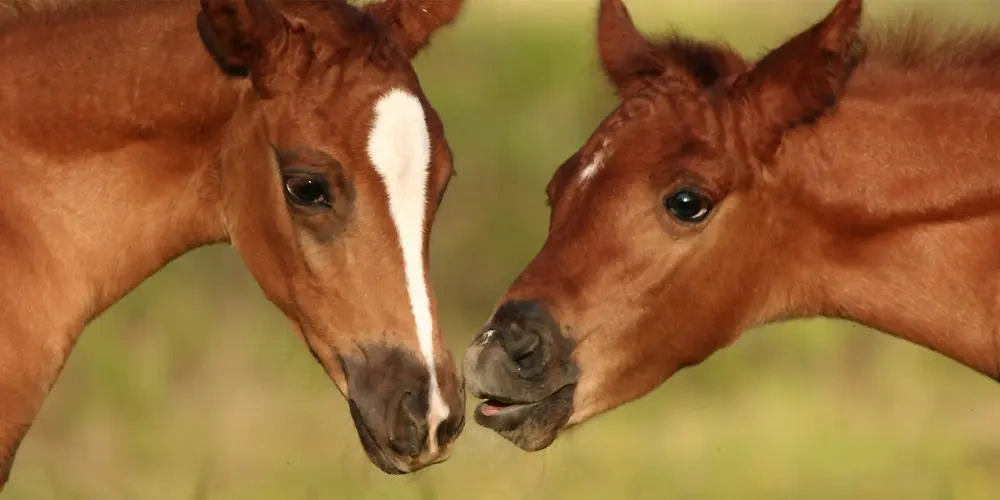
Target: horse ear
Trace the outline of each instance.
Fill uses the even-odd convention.
[[[464,0],[381,0],[383,1],[364,6],[364,10],[380,20],[390,31],[391,35],[406,55],[411,58],[428,44],[433,34],[440,28],[453,22],[464,4]]]
[[[767,162],[777,150],[784,132],[797,125],[817,118],[836,104],[859,59],[858,31],[862,12],[862,0],[840,0],[826,18],[771,52],[758,62],[754,68],[734,82],[732,89],[737,104],[760,119],[747,125],[756,129],[753,140],[758,158]]]
[[[627,95],[638,84],[661,75],[665,69],[663,60],[656,57],[654,45],[636,28],[626,7],[621,0],[600,0],[598,23],[598,47],[601,63],[606,74],[621,95]]]
[[[720,82],[745,71],[748,65],[737,52],[725,45],[698,41],[678,35],[655,41],[648,39],[636,28],[627,9],[621,0],[601,0],[598,19],[598,48],[603,69],[622,97],[627,96],[654,80],[668,81],[671,89],[694,93],[713,87]]]
[[[275,72],[279,62],[277,52],[286,44],[289,27],[283,15],[275,9],[271,2],[264,0],[201,0],[201,11],[198,16],[198,30],[207,49],[223,70],[230,74],[250,77],[259,91],[265,89],[265,80]]]

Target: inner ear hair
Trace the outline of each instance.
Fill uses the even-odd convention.
[[[218,38],[214,32],[204,12],[200,11],[197,15],[196,20],[196,27],[201,40],[206,50],[217,65],[224,73],[230,76],[244,78],[249,76],[249,69],[244,65],[230,58],[225,52]]]
[[[654,54],[664,62],[665,67],[679,68],[687,73],[700,88],[709,89],[734,77],[748,70],[749,65],[739,53],[723,42],[700,41],[677,33],[672,33],[652,44]]]

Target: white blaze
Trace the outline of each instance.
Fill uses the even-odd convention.
[[[433,320],[424,269],[424,229],[431,144],[423,108],[418,98],[403,90],[393,89],[381,97],[375,105],[374,123],[370,132],[367,150],[371,161],[385,185],[390,213],[396,227],[403,258],[406,284],[420,348],[429,372],[428,428],[431,451],[436,449],[436,427],[449,416],[449,409],[442,398],[436,375],[433,347]]]
[[[579,175],[580,179],[579,180],[580,184],[585,184],[599,172],[603,168],[606,157],[609,141],[605,140],[602,144],[601,148],[593,157],[590,163],[581,170]]]

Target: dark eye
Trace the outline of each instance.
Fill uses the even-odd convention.
[[[328,183],[323,179],[316,176],[298,175],[285,175],[283,181],[287,199],[291,202],[297,205],[314,208],[330,208],[333,202]]]
[[[675,219],[685,223],[699,223],[706,219],[713,207],[713,203],[711,199],[695,188],[682,188],[664,197],[663,203],[665,207]]]

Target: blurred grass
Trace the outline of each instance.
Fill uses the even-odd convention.
[[[819,320],[791,322],[748,333],[742,341],[694,369],[681,373],[653,394],[579,428],[542,453],[526,454],[470,423],[451,461],[412,476],[393,478],[382,475],[364,457],[340,396],[227,247],[198,250],[168,266],[89,327],[22,449],[3,499],[370,499],[717,498],[774,499],[996,499],[1000,495],[1000,390],[995,383],[930,352],[847,323]],[[459,172],[448,193],[434,231],[432,266],[446,334],[458,356],[505,288],[542,243],[548,218],[542,191],[554,168],[578,147],[614,102],[596,68],[592,35],[594,1],[471,0],[464,18],[417,61],[425,90],[444,120]],[[667,19],[688,34],[726,39],[753,55],[818,19],[834,2],[630,0],[638,25],[652,32],[668,27]],[[886,2],[870,2],[870,10],[880,16],[919,3],[941,13],[937,19],[973,22],[998,19],[997,2]]]

